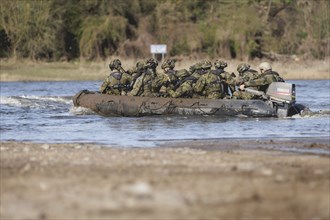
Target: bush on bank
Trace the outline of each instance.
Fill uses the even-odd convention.
[[[0,4],[0,58],[28,58],[34,60],[41,60],[52,61],[82,59],[89,60],[103,60],[110,56],[117,56],[131,58],[137,58],[149,56],[149,45],[155,43],[167,44],[169,56],[187,56],[191,58],[206,57],[221,57],[228,59],[251,60],[255,58],[267,58],[273,60],[277,60],[284,56],[291,59],[293,55],[306,59],[323,59],[329,55],[328,45],[329,41],[329,1],[319,0],[312,1],[306,0],[207,0],[120,0],[91,0],[87,1],[75,0],[52,0],[46,1],[32,0],[28,1],[12,0],[2,0]]]

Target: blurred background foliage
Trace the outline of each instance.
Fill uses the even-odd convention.
[[[265,58],[274,59],[278,56],[289,55],[295,55],[305,59],[323,59],[329,56],[330,22],[328,0],[192,0],[54,0],[31,0],[27,1],[13,0],[1,0],[0,5],[0,58],[28,58],[34,60],[45,60],[50,61],[82,59],[87,60],[96,60],[105,59],[110,56],[117,56],[131,58],[139,58],[150,56],[149,44],[167,44],[169,56],[182,56],[196,58],[207,56],[211,58],[220,57],[228,59],[251,60],[257,58]]]

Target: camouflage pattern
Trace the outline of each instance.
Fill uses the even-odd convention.
[[[176,74],[177,71],[169,69],[168,69],[165,71],[164,72],[168,78],[168,81],[164,83],[164,86],[168,89],[174,89],[175,86],[179,83],[179,79],[177,75]]]
[[[222,60],[216,60],[214,63],[214,67],[217,69],[223,69],[227,67],[227,62],[226,62]]]
[[[244,86],[247,87],[256,87],[257,89],[257,90],[265,92],[267,91],[269,85],[273,82],[277,82],[282,80],[279,76],[279,74],[271,70],[268,70],[264,72],[256,79],[253,79],[246,82],[244,82]]]
[[[174,70],[175,66],[175,61],[172,59],[168,59],[166,60],[165,60],[161,66],[161,67],[164,71],[163,75],[161,75],[159,76],[157,81],[159,81],[155,83],[162,86],[161,87],[159,91],[160,96],[165,97],[169,97],[168,90],[173,89],[178,82],[179,80],[176,74],[177,71]]]
[[[145,62],[138,62],[136,66],[136,73],[138,76],[134,83],[133,88],[127,95],[130,96],[142,96],[151,97],[158,96],[157,86],[154,82],[154,81],[157,77],[156,66],[157,68],[158,62],[151,58],[152,59],[149,59]]]
[[[154,77],[151,71],[147,70],[145,70],[136,80],[133,86],[133,89],[128,93],[126,94],[129,96],[146,96],[150,97],[154,96],[152,86],[152,82]]]
[[[161,66],[161,68],[165,70],[166,69],[168,68],[172,70],[175,68],[175,61],[171,59],[167,59],[169,60],[165,60]]]
[[[243,91],[242,91],[238,90],[240,91],[235,91],[232,96],[232,99],[239,99],[246,100],[250,100],[254,98],[254,95],[250,93]]]
[[[236,81],[235,77],[237,76],[233,73],[229,73],[224,70],[227,66],[227,62],[220,60],[216,60],[214,64],[215,70],[212,70],[212,73],[216,75],[220,76],[221,82],[223,85],[223,89],[226,96],[228,99],[232,95],[235,90]]]
[[[114,60],[110,62],[109,67],[112,72],[114,69],[115,69],[119,71],[123,71],[122,70],[125,72],[122,67],[121,61],[118,59],[114,59]]]
[[[224,88],[226,95],[230,95],[229,93],[229,89],[232,94],[235,90],[235,82],[236,84],[235,74],[231,73],[229,73],[225,71],[225,72],[220,73],[220,76],[221,80],[224,84]]]
[[[201,75],[201,76],[197,81],[194,87],[194,90],[198,95],[206,97],[206,98],[215,99],[223,98],[224,96],[221,85],[221,80],[219,75],[213,74],[211,70],[208,70],[206,74]]]
[[[256,79],[259,77],[259,73],[256,70],[250,69],[244,72],[240,73],[239,74],[239,75],[237,79],[236,80],[236,85],[241,85],[248,81]]]
[[[156,69],[158,65],[157,60],[151,58],[146,60],[137,62],[136,66],[126,71],[122,67],[121,61],[118,58],[110,62],[109,67],[112,72],[104,81],[99,89],[101,93],[120,95],[126,94],[130,96],[148,96],[153,97],[157,96],[178,98],[176,97],[202,97],[214,99],[223,98],[230,98],[230,94],[235,99],[253,99],[254,95],[244,91],[235,91],[236,86],[244,85],[246,87],[255,87],[256,90],[265,91],[270,83],[276,81],[284,81],[275,71],[269,70],[260,75],[255,70],[250,69],[250,65],[246,63],[242,63],[238,65],[237,70],[239,73],[237,79],[234,73],[229,73],[224,70],[227,66],[227,62],[220,60],[215,60],[214,65],[215,69],[211,71],[212,63],[208,60],[196,63],[189,68],[189,71],[185,70],[174,70],[176,62],[172,59],[168,59],[163,62],[161,68],[165,71],[162,73],[157,73]]]
[[[212,65],[211,61],[207,60],[203,61],[205,62],[202,62],[201,68],[205,70],[207,70],[211,68],[212,66]]]
[[[121,95],[126,93],[130,88],[131,83],[132,79],[132,76],[124,72],[125,73],[117,72],[112,72],[104,81],[101,86],[99,90],[100,92],[104,94]]]
[[[202,70],[198,70],[193,73],[190,73],[189,71],[189,76],[192,77],[193,77],[197,80],[196,81],[204,74],[200,73],[205,71]]]
[[[135,76],[136,76],[138,69],[137,67],[134,67],[130,68],[128,71],[127,69],[127,73],[134,77]]]
[[[259,74],[256,70],[250,69],[250,65],[248,64],[243,64],[245,63],[238,65],[237,69],[239,73],[239,75],[237,79],[236,80],[236,85],[241,85],[251,80],[257,79],[259,76]],[[254,98],[255,97],[253,94],[243,91],[235,91],[233,94],[232,98],[234,99],[238,99],[249,100]],[[258,88],[253,88],[256,89]]]
[[[167,59],[162,65],[162,68],[167,77],[167,81],[164,82],[162,86],[163,88],[161,95],[166,97],[171,96],[172,96],[177,89],[181,86],[183,82],[182,81],[184,78],[190,75],[190,72],[184,69],[178,70],[174,70],[175,65],[175,61],[171,59]],[[173,95],[178,97],[184,94],[181,91],[180,94],[177,94]]]
[[[189,71],[186,70],[186,69],[182,69],[180,70],[176,70],[175,73],[176,77],[181,81],[182,80],[190,75]]]
[[[131,75],[127,74],[125,70],[123,69],[121,65],[121,61],[118,59],[114,59],[116,60],[111,61],[109,65],[109,69],[113,72],[105,79],[100,87],[99,91],[104,94],[106,94],[119,95],[124,94],[129,90],[132,79]]]
[[[194,92],[193,87],[193,81],[191,80],[186,80],[188,81],[184,81],[176,90],[170,89],[169,88],[168,92],[170,96],[170,97],[175,98],[189,98],[193,97]]]
[[[169,85],[171,81],[170,78],[167,74],[163,73],[157,73],[156,77],[153,79],[152,84],[153,93],[157,96],[162,97],[167,97],[166,89]]]
[[[196,64],[190,67],[190,72],[185,69],[178,70],[174,72],[176,80],[172,80],[173,83],[170,84],[167,89],[169,96],[175,98],[179,98],[179,97],[183,98],[187,98],[196,97],[194,94],[194,88],[193,90],[196,81],[197,81],[200,76],[197,72],[197,71],[201,70],[201,63],[197,64],[196,66]]]
[[[135,81],[138,77],[139,77],[146,68],[147,64],[146,63],[142,61],[138,61],[136,64],[136,66],[128,70],[127,73],[131,75]]]
[[[201,74],[202,68],[203,63],[201,62],[199,62],[189,67],[189,71],[191,75],[192,74],[196,72],[200,72],[197,74]]]
[[[156,60],[152,58],[148,59],[146,62],[146,66],[147,68],[155,70],[157,68],[158,64],[157,60]]]
[[[175,83],[179,80],[176,74],[176,71],[174,70],[169,69],[165,71],[164,70],[164,74],[166,74],[169,79],[169,82],[171,82],[171,84],[177,84]]]
[[[250,69],[250,65],[246,63],[242,63],[237,66],[237,70],[240,74]]]

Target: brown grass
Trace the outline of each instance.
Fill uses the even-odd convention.
[[[87,62],[83,61],[79,62],[33,62],[25,60],[21,61],[5,60],[0,60],[0,81],[50,81],[97,80],[102,80],[109,74],[108,64],[110,60],[118,57],[113,57],[104,61],[96,62]],[[304,79],[308,80],[315,79],[321,79],[330,80],[329,59],[325,60],[305,61],[278,62],[272,63],[273,69],[278,72],[286,79]],[[189,68],[189,66],[201,60],[190,58],[177,58],[176,69]],[[236,66],[243,61],[237,60],[226,60],[228,63],[227,72],[236,72]],[[134,66],[137,61],[136,59],[121,59],[124,69],[128,69]],[[247,63],[251,64],[251,68],[258,69],[258,64],[263,61],[252,61]],[[160,66],[157,70],[161,71]]]

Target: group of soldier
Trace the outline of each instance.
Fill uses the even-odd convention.
[[[158,97],[185,98],[199,98],[222,99],[244,99],[246,100],[258,98],[255,94],[245,91],[245,88],[248,87],[265,93],[269,85],[273,82],[284,82],[277,72],[273,71],[270,63],[264,62],[259,65],[260,74],[255,70],[251,69],[249,64],[245,63],[239,64],[237,68],[238,74],[226,72],[227,63],[222,60],[216,60],[212,69],[212,63],[208,61],[199,62],[193,65],[187,70],[185,69],[175,70],[175,61],[172,59],[168,59],[163,62],[161,66],[162,72],[157,72],[158,61],[152,58],[145,61],[136,62],[136,66],[128,70],[124,70],[119,59],[114,59],[109,65],[111,72],[109,76],[105,79],[100,88],[100,92],[104,94],[135,96]]]

